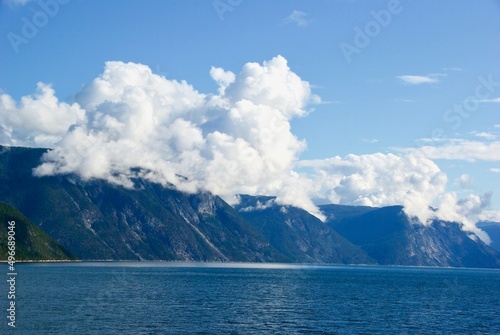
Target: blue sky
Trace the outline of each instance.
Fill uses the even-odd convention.
[[[500,2],[491,0],[397,1],[252,1],[248,0],[192,1],[83,1],[79,0],[5,1],[0,6],[0,92],[20,103],[21,97],[34,94],[38,82],[51,84],[60,102],[74,103],[79,92],[102,73],[107,60],[146,64],[153,72],[169,79],[185,80],[200,93],[216,94],[218,86],[209,73],[212,66],[238,73],[247,62],[262,63],[280,55],[287,60],[289,68],[303,80],[309,82],[313,94],[321,97],[321,102],[308,106],[308,113],[290,119],[291,131],[298,139],[307,141],[307,146],[297,158],[302,161],[320,160],[335,156],[385,154],[403,155],[409,152],[419,152],[434,162],[447,177],[446,190],[461,197],[492,192],[490,210],[500,210],[500,163],[498,146],[500,135]],[[312,164],[302,164],[296,171],[306,171]]]

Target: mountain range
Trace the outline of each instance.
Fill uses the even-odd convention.
[[[40,158],[47,149],[40,149],[0,146],[0,201],[16,210],[58,243],[68,258],[75,257],[84,260],[139,260],[275,262],[404,265],[421,266],[500,267],[500,253],[484,243],[476,236],[460,229],[459,223],[437,221],[425,226],[406,216],[401,206],[377,208],[356,206],[323,205],[319,208],[328,218],[325,223],[301,208],[277,204],[275,197],[240,195],[240,203],[232,207],[219,197],[206,192],[190,194],[139,179],[134,180],[135,188],[129,189],[100,180],[85,181],[74,175],[63,175],[39,178],[32,175],[32,169],[40,164]]]

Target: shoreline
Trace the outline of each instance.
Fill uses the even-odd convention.
[[[82,262],[82,260],[15,260],[15,263],[57,263],[62,262],[66,263],[71,262]],[[0,260],[0,263],[8,263],[8,261],[6,260]]]
[[[285,263],[263,262],[216,262],[193,261],[151,260],[23,260],[17,261],[16,259],[16,263],[63,263],[67,264],[72,263],[80,264],[91,263],[111,264],[128,263],[132,263],[136,265],[159,264],[165,266],[190,267],[194,266],[211,267],[228,267],[257,268],[287,268],[316,267],[320,268],[335,267],[358,268],[391,268],[395,269],[399,268],[416,269],[447,269],[451,270],[455,269],[486,270],[495,270],[499,272],[500,268],[490,268],[486,267],[482,268],[472,267],[450,267],[428,266],[402,265],[359,264],[314,263]],[[9,262],[4,260],[0,260],[0,264]]]

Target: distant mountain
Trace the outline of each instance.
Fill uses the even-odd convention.
[[[488,234],[491,240],[491,242],[490,247],[491,247],[500,252],[500,222],[494,222],[485,221],[477,223],[479,224],[477,225]]]
[[[372,264],[376,263],[373,259],[367,256],[366,252],[354,245],[318,219],[304,210],[291,206],[283,206],[274,203],[274,197],[240,195],[241,202],[235,208],[266,237],[274,247],[286,256],[289,261],[298,262],[358,264]]]
[[[346,213],[340,208],[320,206],[320,207],[331,219],[326,223],[346,238],[363,249],[380,264],[389,265],[435,266],[470,267],[500,267],[500,253],[489,247],[476,236],[471,233],[464,232],[457,223],[440,221],[436,220],[429,225],[413,222],[403,211],[402,206],[395,206],[372,209],[362,209],[357,212],[353,210],[351,216],[343,215],[339,220],[335,219],[338,208]]]
[[[220,198],[208,193],[188,194],[142,180],[134,180],[135,189],[128,189],[99,180],[84,181],[73,175],[37,178],[32,175],[32,169],[39,165],[41,157],[46,150],[0,146],[0,200],[24,214],[16,213],[18,222],[30,221],[51,236],[55,242],[27,222],[28,236],[45,236],[43,240],[27,239],[39,247],[46,246],[50,253],[31,257],[56,257],[54,252],[67,250],[81,260],[145,260],[202,261],[282,262],[409,265],[484,267],[500,267],[500,253],[487,246],[474,235],[462,231],[457,223],[437,221],[427,226],[414,222],[405,215],[400,206],[379,208],[333,205],[319,206],[328,219],[325,223],[303,210],[295,207],[275,204],[275,197],[241,196],[241,202],[233,208]],[[493,241],[500,241],[496,236],[492,234]],[[63,247],[57,250],[57,242]]]
[[[6,261],[8,257],[8,232],[11,230],[7,227],[12,227],[14,242],[15,261],[38,260],[75,260],[74,256],[47,234],[28,220],[25,216],[14,208],[4,203],[0,203],[0,260]],[[9,226],[9,222],[14,223]]]
[[[191,195],[142,181],[136,181],[136,189],[130,190],[98,180],[83,182],[74,176],[65,176],[37,178],[32,176],[32,169],[39,164],[43,149],[14,148],[0,148],[0,200],[17,208],[65,247],[81,259],[140,260],[238,261],[284,261],[285,257],[275,250],[265,238],[230,206],[218,197],[204,193]]]

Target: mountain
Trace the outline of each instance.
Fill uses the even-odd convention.
[[[350,241],[365,250],[369,256],[375,259],[379,264],[388,265],[434,266],[469,267],[500,267],[500,253],[491,248],[484,243],[474,234],[461,230],[458,223],[435,220],[429,225],[424,225],[409,218],[403,211],[401,206],[354,210],[350,216],[346,215],[342,208],[337,208],[330,206],[321,206],[320,208],[331,219],[326,223]],[[336,213],[338,209],[342,209],[340,217],[336,220]]]
[[[365,251],[354,245],[318,219],[306,211],[292,206],[284,206],[274,203],[275,197],[240,195],[240,203],[236,206],[237,210],[265,236],[275,248],[285,255],[289,261],[309,263],[375,264],[374,259],[370,258]]]
[[[476,267],[500,267],[500,253],[486,245],[473,234],[462,231],[457,223],[437,221],[425,226],[407,217],[400,206],[378,208],[353,206],[325,205],[319,207],[328,219],[323,222],[302,209],[277,204],[274,197],[241,195],[239,204],[233,208],[220,198],[209,193],[188,194],[139,179],[134,180],[134,189],[129,189],[100,180],[85,181],[74,175],[63,175],[39,178],[32,175],[32,169],[39,165],[41,156],[47,149],[37,149],[0,146],[0,202],[10,205],[4,211],[13,212],[20,228],[19,238],[25,236],[26,248],[22,239],[19,244],[19,253],[37,249],[38,254],[28,254],[30,258],[70,257],[66,250],[80,260],[145,260],[200,261],[283,262]],[[497,235],[492,234],[493,240],[498,242]],[[34,226],[46,232],[53,240]],[[28,227],[24,234],[21,227]]]
[[[345,218],[356,216],[366,213],[370,211],[378,209],[378,208],[366,206],[355,206],[332,204],[327,204],[319,206],[319,207],[322,212],[327,216],[327,222],[331,223],[335,222],[339,222]]]
[[[275,250],[263,236],[234,209],[218,197],[205,193],[191,195],[157,185],[137,180],[135,189],[128,189],[98,180],[84,182],[73,175],[39,178],[32,176],[32,169],[39,164],[41,155],[47,150],[40,149],[2,147],[0,151],[0,199],[23,212],[26,216],[79,258],[86,260],[173,260],[206,261],[284,261],[285,257]]]
[[[500,251],[500,222],[495,222],[485,221],[481,222],[480,222],[476,225],[486,232],[489,236],[491,240],[490,248],[491,247],[495,249],[495,250]]]
[[[28,220],[25,216],[14,208],[4,203],[0,203],[0,260],[6,261],[8,257],[8,236],[13,236],[15,244],[14,247],[15,254],[14,256],[16,261],[29,260],[75,260],[74,256],[47,234]],[[8,234],[11,230],[15,233]],[[12,226],[9,222],[13,222]]]

